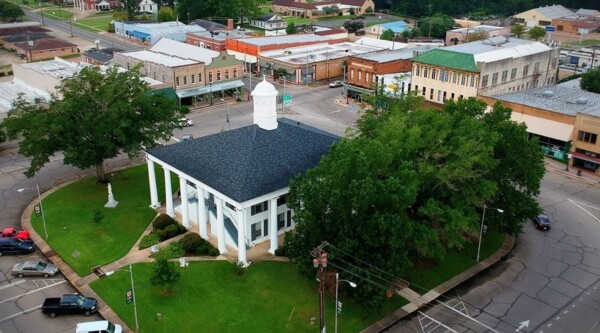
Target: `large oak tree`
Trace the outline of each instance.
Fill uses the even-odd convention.
[[[21,138],[19,145],[19,153],[32,158],[31,164],[25,174],[30,178],[45,165],[53,154],[60,151],[64,152],[64,163],[83,169],[95,167],[100,182],[107,182],[103,162],[125,152],[131,158],[135,157],[142,149],[156,145],[156,140],[169,138],[179,115],[176,101],[164,94],[148,94],[148,85],[141,78],[137,69],[128,71],[115,67],[110,67],[103,73],[99,68],[90,66],[84,68],[72,78],[64,80],[62,85],[47,107],[32,105],[20,97],[14,104],[7,117],[1,125],[10,138]]]
[[[387,110],[376,108],[366,113],[358,123],[359,132],[355,137],[341,140],[317,166],[292,182],[289,204],[295,211],[296,230],[286,236],[286,250],[290,257],[298,262],[303,271],[314,275],[309,251],[325,240],[334,245],[330,250],[331,262],[373,282],[384,271],[395,276],[405,276],[415,262],[424,259],[442,260],[448,250],[461,248],[478,237],[483,205],[503,208],[506,214],[488,214],[486,221],[490,228],[501,231],[518,232],[524,219],[537,213],[539,208],[535,200],[544,171],[543,157],[536,142],[528,140],[525,126],[510,121],[510,110],[498,105],[486,114],[484,102],[472,99],[446,103],[442,111],[423,108],[415,96],[404,96],[399,99],[378,100],[376,105],[384,106]],[[380,281],[378,286],[371,283],[360,283],[356,291],[359,301],[372,306],[380,306],[385,296],[381,287],[389,287]],[[357,259],[372,264],[363,271],[348,263],[357,264]]]

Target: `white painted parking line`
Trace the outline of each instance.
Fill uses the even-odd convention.
[[[61,280],[63,281],[54,284],[43,287],[33,290],[27,292],[19,295],[14,296],[4,300],[0,301],[0,304],[3,303],[7,302],[20,297],[37,292],[54,286],[65,283],[67,281],[65,280]]]
[[[14,282],[0,287],[0,290],[6,289],[16,285],[22,284],[23,283],[27,281],[25,280],[18,280]]]
[[[582,206],[586,206],[595,210],[600,210],[600,209],[586,204],[582,203],[569,199],[568,199],[569,201],[581,209],[589,215],[598,222],[600,222],[600,219],[599,219],[586,209]]]
[[[23,314],[29,313],[38,309],[42,307],[42,305],[37,306],[17,313],[7,317],[0,319],[0,323],[4,322],[5,321],[10,320]],[[1,330],[0,332],[1,333]]]
[[[180,142],[180,140],[175,137],[172,136],[171,139],[175,140],[176,142]]]

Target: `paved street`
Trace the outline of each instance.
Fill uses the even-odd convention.
[[[545,232],[535,229],[532,223],[524,224],[524,232],[517,240],[515,248],[508,259],[446,295],[443,300],[454,309],[438,304],[429,306],[419,315],[392,328],[389,332],[487,332],[536,332],[541,333],[590,332],[600,332],[597,322],[600,317],[600,202],[600,188],[567,178],[563,174],[546,173],[538,200],[553,223],[551,231]],[[474,320],[467,319],[456,311],[472,316]],[[524,325],[529,320],[528,327]]]

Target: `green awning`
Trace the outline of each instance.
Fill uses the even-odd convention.
[[[375,91],[376,90],[368,89],[352,85],[348,84],[350,85],[347,85],[347,89],[350,91],[353,91],[361,93],[373,95]]]
[[[150,95],[153,95],[163,93],[169,98],[178,99],[178,97],[174,89],[170,87],[168,88],[163,88],[151,90],[148,90],[146,93]]]

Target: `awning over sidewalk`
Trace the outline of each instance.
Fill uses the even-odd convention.
[[[590,162],[600,164],[600,158],[594,158],[590,156],[584,155],[586,154],[576,153],[572,153],[572,155],[575,159],[576,158]]]
[[[566,142],[570,140],[574,125],[564,123],[545,119],[516,112],[512,112],[511,119],[519,123],[525,123],[527,126],[527,132],[546,137]]]
[[[176,92],[179,98],[183,98],[192,96],[203,95],[212,92],[217,92],[225,90],[238,88],[244,86],[244,83],[240,80],[230,81],[226,82],[209,84],[203,87],[187,89],[185,90],[181,90]]]
[[[374,94],[374,90],[364,88],[348,84],[346,88],[350,91],[354,91],[360,93],[372,95]]]
[[[150,37],[150,34],[141,32],[139,31],[135,31],[135,30],[133,31],[129,31],[129,34],[135,37],[140,38],[146,38]]]

